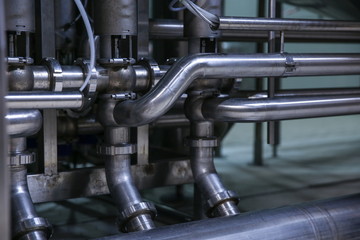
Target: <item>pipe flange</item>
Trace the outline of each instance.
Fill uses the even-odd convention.
[[[234,192],[230,190],[225,190],[225,191],[212,195],[205,203],[205,209],[209,209],[207,211],[208,215],[212,210],[220,204],[226,201],[233,201],[236,205],[239,203],[239,199],[238,195]]]
[[[36,218],[26,219],[18,223],[14,228],[15,235],[12,239],[17,239],[21,237],[22,236],[34,231],[42,231],[46,233],[48,239],[50,238],[53,232],[53,230],[52,226],[47,220],[47,219],[40,217],[34,217]]]
[[[144,214],[148,214],[150,215],[152,219],[154,219],[157,213],[156,209],[153,203],[149,202],[141,202],[134,204],[126,208],[122,211],[120,213],[117,220],[118,220],[118,224],[121,232],[126,232],[126,224],[132,219],[140,215]]]
[[[123,155],[132,154],[136,153],[136,145],[134,144],[126,144],[108,145],[102,144],[97,147],[97,153],[100,155],[110,156],[119,155]]]
[[[216,147],[218,146],[218,142],[217,138],[213,137],[215,138],[204,138],[194,139],[190,138],[186,140],[185,145],[191,147],[198,147],[196,148],[205,147]]]
[[[158,64],[154,59],[142,58],[141,58],[138,63],[146,68],[150,74],[151,83],[149,87],[151,87],[151,88],[156,85],[161,78],[162,76],[160,68]]]
[[[10,157],[10,166],[15,166],[31,164],[35,162],[36,161],[36,157],[34,152],[21,152],[23,153],[11,154]]]
[[[55,92],[61,92],[63,89],[63,73],[62,68],[60,64],[55,58],[47,57],[42,60],[42,62],[49,70],[49,75],[51,80],[52,90]]]

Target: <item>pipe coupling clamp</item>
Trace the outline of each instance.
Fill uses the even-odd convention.
[[[15,232],[13,239],[17,239],[29,233],[36,231],[42,231],[46,233],[48,239],[50,238],[53,232],[53,230],[52,226],[47,220],[47,219],[40,217],[34,217],[36,218],[26,219],[17,223],[14,227],[14,234]]]
[[[61,92],[63,89],[63,73],[62,68],[59,62],[54,58],[49,57],[43,59],[42,62],[49,70],[49,74],[53,91],[56,92]]]
[[[119,155],[125,155],[132,154],[136,153],[136,145],[134,144],[126,144],[110,145],[102,144],[97,147],[97,153],[100,155],[110,156]]]
[[[125,232],[127,223],[132,219],[140,215],[146,214],[150,215],[152,219],[154,219],[157,213],[155,206],[150,202],[139,202],[128,207],[121,211],[118,217],[118,223],[120,230],[120,231]]]
[[[205,138],[193,139],[191,138],[187,139],[185,145],[191,147],[199,148],[204,147],[216,147],[218,146],[218,142],[217,138],[213,137],[214,138]]]
[[[21,152],[23,153],[11,154],[10,157],[10,166],[14,166],[25,165],[34,163],[36,159],[35,154],[34,152]]]
[[[235,202],[236,206],[239,202],[239,198],[238,195],[234,192],[230,190],[226,190],[219,193],[217,193],[211,196],[210,197],[206,202],[205,205],[205,209],[209,209],[207,211],[208,213],[212,211],[212,209],[213,209],[224,202],[228,201],[232,201]]]

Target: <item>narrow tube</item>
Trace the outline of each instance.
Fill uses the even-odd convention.
[[[341,34],[335,31],[286,31],[286,40],[294,42],[295,41],[320,41],[347,42],[356,42],[360,40],[359,32],[341,32]],[[150,37],[154,39],[178,39],[184,38],[184,25],[182,21],[170,19],[150,19],[149,25]],[[258,41],[267,41],[268,33],[268,29],[263,31],[245,30],[238,31],[230,30],[222,30],[221,34],[222,36],[220,40],[229,41],[229,40],[244,41],[248,41],[249,39]],[[277,36],[281,35],[278,32]]]
[[[6,118],[8,122],[8,127],[7,129],[9,136],[14,137],[23,137],[30,136],[35,134],[41,129],[42,125],[42,116],[39,110],[11,110],[6,116]]]
[[[359,227],[360,223],[360,194],[349,196],[334,199],[312,202],[274,209],[251,212],[224,218],[207,219],[198,221],[159,228],[145,232],[131,233],[126,236],[129,240],[152,239],[162,240],[175,239],[194,239],[207,240],[230,239],[275,240],[300,239],[312,240],[325,239],[334,239],[334,235],[338,239],[350,240],[358,238],[360,231]],[[120,239],[119,235],[99,238],[103,240]]]
[[[269,99],[238,99],[240,98],[224,99],[218,98],[205,100],[202,106],[202,115],[208,120],[234,122],[251,122],[274,121],[295,119],[321,117],[354,114],[360,114],[360,95],[349,95],[347,96],[321,96],[299,97],[285,97]]]
[[[74,109],[81,108],[83,104],[83,95],[79,92],[59,92],[61,93],[51,92],[11,92],[4,98],[6,99],[8,108],[13,109]]]
[[[139,99],[121,102],[116,105],[113,112],[115,121],[121,126],[140,126],[152,122],[167,112],[195,79],[208,78],[226,78],[249,77],[277,77],[298,76],[335,75],[360,74],[360,55],[356,54],[287,54],[262,54],[240,55],[212,54],[197,54],[185,57],[175,63],[172,67],[152,90]]]
[[[323,20],[292,19],[283,19],[255,18],[233,17],[220,17],[219,19],[220,23],[217,29],[222,30],[244,30],[267,31],[271,30],[276,31],[297,31],[336,32],[356,32],[360,31],[360,22],[343,21]]]

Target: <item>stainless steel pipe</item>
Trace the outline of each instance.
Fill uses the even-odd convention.
[[[285,37],[287,41],[295,42],[300,41],[323,41],[348,42],[356,42],[360,40],[360,36],[359,32],[343,32],[342,31],[340,35],[339,32],[333,31],[320,32],[316,31],[304,31],[300,32],[296,31],[286,31]],[[154,39],[184,39],[184,26],[183,22],[179,20],[169,19],[150,19],[149,25],[150,37]],[[268,35],[268,30],[262,30],[264,31],[245,30],[237,31],[224,29],[221,33],[221,37],[219,40],[223,40],[227,41],[231,40],[242,41],[267,41]],[[280,33],[275,33],[278,35]]]
[[[253,212],[222,218],[209,219],[159,228],[145,232],[131,233],[126,236],[126,239],[133,240],[147,239],[168,240],[198,239],[203,240],[237,239],[268,240],[285,240],[289,239],[310,240],[320,240],[337,239],[348,240],[357,239],[360,235],[360,194],[349,196],[334,199],[305,203],[297,205],[268,210]],[[115,235],[99,239],[104,240],[120,239],[120,236]]]
[[[208,78],[266,77],[274,77],[330,75],[360,74],[360,54],[283,54],[260,54],[238,55],[214,54],[197,54],[185,57],[175,63],[155,87],[142,97],[140,99],[121,102],[116,105],[114,109],[114,118],[118,125],[123,126],[137,126],[149,123],[166,113],[174,104],[177,99],[181,96],[195,79]]]
[[[209,217],[222,217],[236,215],[240,213],[239,209],[237,208],[238,198],[235,193],[226,189],[223,184],[215,168],[214,161],[214,149],[217,145],[217,140],[214,136],[214,127],[212,122],[205,121],[203,122],[191,122],[191,135],[188,142],[190,149],[190,162],[194,180],[203,197],[204,197],[206,215]]]
[[[50,238],[52,231],[51,225],[44,218],[38,217],[28,189],[27,180],[27,168],[25,164],[30,162],[15,161],[17,165],[10,165],[11,177],[11,201],[12,223],[12,239],[43,240]],[[22,137],[23,138],[12,138],[10,146],[10,156],[20,159],[29,154],[26,151],[26,138]],[[15,164],[13,161],[11,164]]]
[[[129,144],[130,137],[129,128],[105,128],[105,134],[106,144],[99,147],[99,153],[103,155],[105,159],[105,170],[107,182],[111,195],[114,199],[119,211],[119,219],[118,217],[119,230],[123,232],[130,232],[147,230],[155,228],[152,218],[155,216],[156,212],[151,204],[143,201],[136,187],[131,174],[131,162],[130,155],[133,150],[133,145]]]
[[[77,109],[82,107],[83,103],[83,95],[79,92],[19,92],[9,92],[5,99],[7,103],[8,108],[13,109]]]
[[[241,99],[237,98],[225,99],[218,98],[205,100],[202,106],[202,113],[205,119],[217,121],[238,122],[253,122],[272,121],[307,118],[355,114],[360,114],[360,95],[349,95],[347,96],[321,96],[299,97],[283,97],[268,99]]]
[[[282,19],[256,18],[234,17],[219,17],[219,26],[215,29],[224,30],[244,30],[267,31],[271,30],[276,31],[311,31],[322,32],[326,31],[339,32],[360,32],[360,22],[343,21],[325,20],[318,20],[296,19]]]
[[[23,137],[30,136],[35,134],[41,129],[42,125],[42,116],[39,110],[12,110],[6,115],[6,119],[8,122],[8,127],[7,129],[9,136],[14,137]]]

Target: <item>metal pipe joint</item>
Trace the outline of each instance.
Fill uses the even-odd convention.
[[[105,143],[98,147],[98,153],[104,157],[105,163],[105,170],[107,182],[110,192],[116,203],[119,211],[119,215],[117,221],[120,232],[132,232],[153,229],[155,226],[152,220],[156,215],[156,210],[153,204],[143,201],[136,187],[131,174],[131,163],[130,154],[136,153],[136,149],[135,145],[129,143],[130,137],[128,128],[112,127],[105,127]]]
[[[52,232],[52,225],[44,218],[38,217],[31,199],[27,183],[27,169],[26,165],[35,162],[34,154],[30,153],[26,151],[26,138],[22,137],[20,138],[12,138],[10,142],[10,161],[11,183],[11,192],[12,214],[12,233],[13,239],[43,240],[51,238]]]
[[[205,121],[199,122],[191,121],[191,137],[188,139],[187,144],[190,148],[190,158],[191,166],[195,182],[199,188],[205,200],[205,209],[207,217],[216,217],[236,215],[240,213],[238,208],[235,206],[238,204],[239,200],[238,196],[233,192],[226,189],[223,185],[216,171],[213,160],[214,158],[214,149],[218,144],[217,140],[213,135],[213,123]]]

